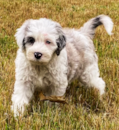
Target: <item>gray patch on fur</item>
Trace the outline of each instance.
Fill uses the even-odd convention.
[[[65,47],[66,43],[66,39],[64,35],[61,36],[60,35],[56,42],[58,47],[56,51],[56,54],[59,55],[61,50]]]
[[[26,37],[28,38],[24,38],[23,41],[22,46],[23,44],[23,49],[24,51],[26,47],[24,46],[27,44],[28,44],[32,45],[35,41],[36,40],[32,37]]]
[[[66,38],[63,31],[62,30],[61,26],[59,25],[55,27],[57,28],[56,29],[58,33],[59,37],[56,41],[58,47],[56,51],[56,54],[59,55],[61,51],[66,45]]]
[[[96,17],[93,21],[92,29],[94,29],[98,27],[98,26],[103,24],[102,23],[100,20],[100,17]]]
[[[22,49],[25,50],[25,46],[26,42],[25,44],[25,39],[24,37],[22,44]]]

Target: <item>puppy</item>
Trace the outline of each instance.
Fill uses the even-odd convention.
[[[25,109],[25,105],[28,105],[30,101],[33,97],[34,91],[37,89],[42,90],[45,94],[47,96],[53,95],[60,96],[64,95],[67,87],[73,80],[78,79],[80,82],[89,87],[96,87],[99,91],[100,95],[104,94],[105,90],[105,83],[101,77],[99,77],[98,58],[95,52],[95,48],[92,40],[95,34],[95,30],[98,26],[103,24],[107,32],[110,36],[113,27],[113,23],[110,17],[104,15],[100,15],[91,19],[87,22],[79,29],[67,29],[69,28],[63,29],[60,24],[49,19],[43,18],[36,20],[31,19],[26,21],[17,31],[15,35],[17,43],[19,47],[16,58],[15,62],[16,68],[16,79],[14,87],[14,91],[12,95],[12,107],[11,107],[14,112],[14,116],[18,116],[21,112],[22,115]]]

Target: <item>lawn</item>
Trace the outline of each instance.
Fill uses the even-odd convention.
[[[119,130],[119,2],[116,0],[99,0],[101,1],[93,0],[0,0],[0,130],[64,130]],[[76,28],[80,28],[87,20],[101,14],[105,14],[110,16],[114,22],[113,35],[109,36],[102,25],[96,31],[94,42],[97,54],[99,57],[99,66],[101,75],[106,83],[106,92],[101,99],[97,95],[97,90],[92,89],[88,89],[79,85],[76,81],[71,84],[71,90],[65,95],[68,95],[68,105],[61,104],[59,107],[54,105],[50,107],[45,103],[37,101],[31,101],[31,107],[28,107],[28,111],[26,112],[24,117],[19,117],[15,119],[12,112],[10,111],[11,101],[11,97],[13,90],[15,79],[15,67],[14,62],[16,54],[18,47],[15,40],[14,35],[17,28],[19,28],[26,19],[38,19],[44,17],[49,18],[60,23],[64,27]]]

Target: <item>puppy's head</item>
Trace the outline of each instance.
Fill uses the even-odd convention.
[[[38,20],[29,20],[25,21],[25,23],[18,29],[16,34],[15,35],[17,42],[17,43],[21,50],[22,49],[25,54],[26,58],[30,61],[31,61],[35,63],[41,62],[44,63],[48,63],[52,58],[54,54],[60,55],[61,50],[63,49],[66,44],[66,39],[64,34],[62,30],[62,27],[58,23],[45,18],[42,18]]]

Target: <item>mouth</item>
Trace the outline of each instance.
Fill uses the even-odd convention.
[[[36,65],[40,65],[38,66],[43,65],[47,65],[48,63],[48,62],[37,60],[29,60],[31,64]]]
[[[31,64],[38,65],[40,65],[40,63],[41,62],[37,61],[33,60],[35,61],[29,60]]]

